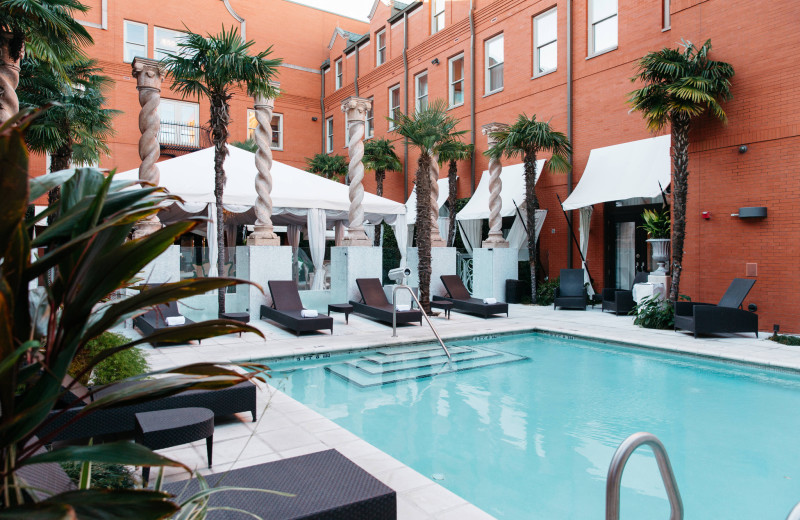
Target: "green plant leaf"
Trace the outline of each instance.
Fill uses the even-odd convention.
[[[113,463],[137,466],[163,466],[180,467],[191,473],[190,468],[181,462],[156,454],[151,450],[139,444],[121,441],[87,446],[67,446],[27,458],[21,465],[27,465],[52,462],[65,462],[69,461],[88,462]]]
[[[30,179],[30,199],[34,200],[44,195],[54,188],[61,185],[69,179],[75,174],[75,169],[67,169],[49,173]]]
[[[74,509],[78,519],[103,520],[144,520],[165,518],[179,510],[178,505],[169,500],[170,495],[165,493],[147,490],[102,490],[90,489],[62,493],[49,498],[42,503],[47,504],[62,504],[70,506]]]
[[[40,502],[10,509],[0,509],[0,520],[18,520],[22,519],[29,520],[77,520],[76,512],[70,505],[61,503],[50,503]]]
[[[40,346],[39,342],[35,340],[29,340],[23,344],[10,355],[5,357],[0,364],[0,377],[2,377],[8,370],[14,366],[22,355],[30,349]]]

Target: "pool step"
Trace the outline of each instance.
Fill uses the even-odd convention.
[[[407,380],[427,378],[433,376],[527,360],[527,357],[486,348],[455,346],[451,348],[452,361],[449,362],[440,347],[423,348],[419,347],[393,350],[387,349],[366,355],[358,359],[326,366],[325,370],[359,387],[368,387],[394,383]]]

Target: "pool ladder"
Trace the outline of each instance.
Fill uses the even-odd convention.
[[[396,328],[396,314],[397,310],[396,305],[396,294],[398,289],[406,289],[416,303],[420,311],[430,327],[440,345],[447,356],[448,360],[452,360],[450,353],[444,344],[440,336],[411,288],[405,285],[397,285],[393,288],[392,295],[392,318],[393,332],[392,337],[397,337]]]

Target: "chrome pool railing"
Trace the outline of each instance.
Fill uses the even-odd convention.
[[[606,491],[606,520],[619,520],[620,514],[620,490],[623,471],[628,460],[635,450],[642,445],[650,446],[655,455],[658,466],[671,508],[670,520],[682,520],[684,515],[683,506],[677,484],[665,447],[655,435],[645,432],[639,432],[630,436],[621,443],[613,456],[608,473]],[[800,515],[791,519],[796,518],[800,520]]]
[[[786,520],[800,520],[800,503],[799,503],[795,505],[795,506],[790,512]]]
[[[428,316],[422,307],[419,301],[411,288],[405,285],[397,285],[393,288],[392,295],[392,318],[393,332],[392,337],[397,337],[396,328],[396,314],[397,310],[396,305],[396,293],[398,289],[406,289],[416,303],[420,311],[430,327],[440,345],[447,356],[448,360],[452,360],[451,356],[449,352]]]

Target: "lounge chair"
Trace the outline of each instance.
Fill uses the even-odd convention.
[[[612,288],[604,288],[602,291],[602,311],[609,310],[617,315],[622,314],[629,314],[633,309],[635,304],[633,298],[632,287],[631,290],[618,289]],[[647,282],[649,276],[647,272],[638,272],[635,277],[632,286],[636,284]]]
[[[147,335],[151,334],[157,330],[168,327],[167,320],[168,317],[179,317],[184,315],[179,312],[177,302],[173,301],[164,304],[160,304],[152,308],[142,315],[138,316],[133,319],[133,324],[141,331],[143,335]],[[190,324],[195,323],[191,320],[184,317],[184,324]],[[158,346],[163,345],[163,343],[157,343],[152,346]]]
[[[674,329],[693,331],[695,339],[700,334],[747,332],[753,332],[758,338],[758,314],[741,309],[742,303],[754,284],[756,280],[737,278],[733,280],[718,304],[679,301],[675,302]]]
[[[587,292],[584,283],[584,269],[561,269],[559,287],[555,288],[553,308],[560,307],[563,309],[576,309],[585,310],[587,305]]]
[[[291,280],[288,281],[269,281],[268,284],[273,303],[272,306],[260,305],[260,319],[269,319],[282,325],[294,331],[298,337],[301,332],[314,331],[328,328],[333,334],[333,318],[322,315],[315,317],[302,317],[302,311],[304,310],[296,283]]]
[[[355,279],[362,298],[361,302],[352,301],[348,302],[353,306],[353,312],[359,314],[369,317],[388,324],[392,324],[393,306],[388,300],[379,279],[375,278],[370,278],[366,279]],[[416,309],[396,311],[396,323],[401,324],[417,322],[422,326],[422,315],[420,311]]]
[[[481,299],[471,297],[459,276],[455,275],[441,275],[440,278],[444,286],[448,296],[444,297],[438,296],[433,296],[433,301],[448,301],[453,303],[453,309],[461,312],[480,315],[485,318],[493,315],[505,313],[508,317],[508,304],[503,302],[490,303],[486,303]]]

